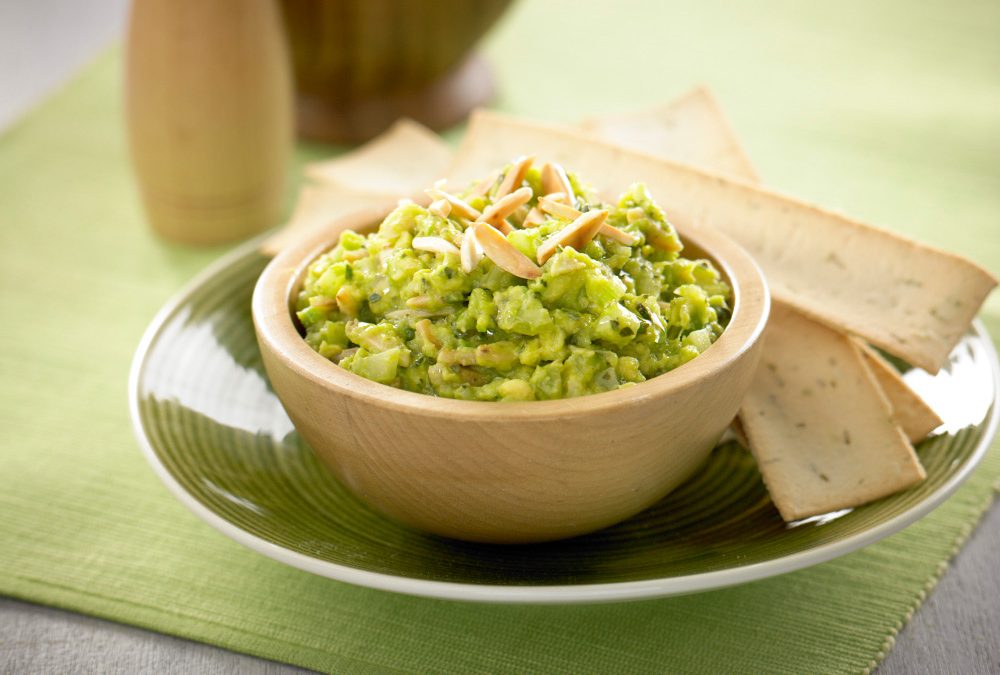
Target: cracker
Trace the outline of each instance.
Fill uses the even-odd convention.
[[[758,174],[709,88],[702,86],[694,89],[667,104],[644,110],[586,119],[581,125],[582,129],[621,146],[695,166],[708,171],[759,183]]]
[[[718,442],[718,446],[728,442],[734,442],[744,449],[749,449],[749,442],[744,431],[743,426],[738,417],[735,417],[727,428]]]
[[[702,88],[653,111],[592,121],[590,127],[603,135],[611,134],[618,143],[627,140],[625,131],[616,136],[616,129],[629,130],[630,122],[651,140],[647,148],[659,156],[688,162],[705,169],[757,182],[758,178],[729,124],[710,93]],[[916,442],[925,437],[942,422],[931,408],[910,388],[895,369],[875,351],[859,340],[862,352],[882,391],[889,399],[894,419],[911,441]],[[737,417],[727,434],[745,447],[750,447]],[[780,359],[781,355],[765,346],[763,359]],[[817,344],[815,354],[823,354],[824,344]],[[787,432],[777,427],[773,433],[784,436]],[[770,423],[781,424],[778,420],[771,418]]]
[[[905,381],[897,369],[876,351],[867,345],[859,342],[859,347],[882,390],[886,395],[891,405],[895,421],[900,426],[911,442],[915,443],[927,437],[930,433],[943,424],[943,420],[938,415]]]
[[[486,111],[477,111],[448,175],[457,182],[468,181],[520,153],[532,153],[542,159],[562,163],[605,189],[608,196],[619,194],[637,179],[645,182],[671,219],[688,226],[714,227],[740,242],[764,269],[774,296],[821,322],[865,338],[869,342],[930,372],[937,372],[972,321],[987,294],[997,283],[990,273],[969,260],[734,179],[712,174],[694,167],[621,148],[581,132],[523,121]]]
[[[666,105],[646,111],[591,120],[588,127],[604,137],[622,144],[644,147],[657,156],[686,162],[707,170],[759,182],[758,176],[735,134],[709,90],[701,87]],[[913,443],[920,441],[941,424],[942,420],[905,381],[893,366],[861,341],[862,350],[882,390],[888,397],[897,422]],[[649,138],[649,143],[639,144],[640,138]]]
[[[329,160],[308,164],[305,169],[306,176],[317,182],[334,185],[353,192],[382,195],[409,196],[429,186],[444,175],[451,161],[451,149],[438,135],[414,121],[404,118],[396,122],[387,131],[353,151]]]
[[[261,244],[260,250],[263,254],[273,256],[290,243],[328,226],[332,222],[344,216],[367,211],[371,211],[373,220],[380,216],[397,203],[398,197],[364,194],[329,185],[307,185],[302,188],[292,215],[287,224],[274,233]]]
[[[926,476],[907,437],[894,421],[889,401],[881,392],[855,341],[775,302],[765,336],[767,349],[752,385],[740,408],[740,418],[768,491],[783,519],[791,521],[861,505],[914,485]]]

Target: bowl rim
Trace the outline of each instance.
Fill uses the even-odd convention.
[[[309,265],[319,256],[334,247],[339,236],[346,229],[363,230],[378,224],[392,209],[371,209],[334,218],[323,230],[304,236],[278,253],[265,268],[255,284],[252,300],[252,315],[260,350],[269,352],[299,376],[342,395],[383,408],[429,416],[483,420],[495,420],[500,403],[504,420],[534,420],[566,417],[605,411],[642,400],[661,397],[697,385],[725,368],[753,347],[761,338],[769,317],[771,301],[767,281],[754,259],[735,241],[718,231],[710,228],[675,226],[683,242],[694,245],[710,256],[728,279],[733,290],[734,308],[729,323],[719,338],[702,354],[679,367],[633,386],[573,398],[522,402],[470,401],[412,392],[373,381],[339,367],[310,348],[301,336],[292,319],[292,295]]]

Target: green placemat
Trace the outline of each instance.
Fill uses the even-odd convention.
[[[171,293],[222,250],[191,250],[158,242],[143,224],[125,155],[120,110],[119,58],[112,53],[0,139],[0,592],[309,667],[336,671],[510,671],[851,672],[874,665],[982,514],[1000,472],[1000,452],[995,447],[966,486],[930,516],[886,541],[830,563],[778,578],[706,594],[629,604],[573,607],[496,607],[411,598],[357,588],[298,572],[242,548],[195,519],[160,486],[136,448],[127,417],[125,387],[130,357],[146,324]],[[843,3],[809,6],[789,0],[734,9],[719,1],[699,4],[527,2],[518,4],[486,43],[504,94],[499,107],[558,121],[661,101],[702,80],[714,85],[768,183],[1000,266],[996,220],[1000,203],[1000,83],[998,79],[1000,6],[995,3]],[[984,316],[993,335],[1000,335],[1000,300],[994,295]]]

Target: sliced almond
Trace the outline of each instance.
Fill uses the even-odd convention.
[[[492,171],[489,176],[479,181],[471,191],[473,195],[482,197],[488,193],[490,189],[496,182],[500,174],[500,170]]]
[[[580,211],[559,201],[553,201],[553,197],[562,196],[562,192],[543,196],[539,200],[540,209],[552,215],[569,220],[574,220],[583,215]],[[633,235],[607,223],[603,223],[598,233],[609,237],[621,243],[631,246],[638,242],[638,238]]]
[[[359,309],[359,303],[350,286],[342,286],[338,291],[335,297],[340,311],[349,317],[353,317],[357,316]]]
[[[476,241],[481,245],[486,256],[490,258],[496,265],[516,276],[527,279],[535,279],[541,275],[541,269],[509,242],[499,230],[484,222],[474,224],[473,229]]]
[[[626,215],[628,223],[633,223],[637,221],[646,217],[646,211],[640,207],[632,207],[627,211]]]
[[[589,243],[600,230],[608,215],[608,210],[592,210],[582,214],[566,227],[552,235],[539,246],[536,257],[539,264],[544,264],[556,251],[561,246],[571,246],[579,251]]]
[[[441,342],[433,331],[431,323],[429,319],[425,318],[415,323],[415,328],[416,331],[424,341],[430,344],[435,348],[439,349],[443,346]]]
[[[511,223],[505,219],[502,219],[496,222],[495,226],[503,235],[509,234],[516,230]]]
[[[424,192],[436,200],[446,200],[450,205],[450,214],[459,217],[474,220],[480,218],[482,214],[476,209],[463,200],[449,193],[437,188],[432,188]]]
[[[553,200],[551,195],[547,195],[540,198],[538,203],[541,210],[557,217],[569,220],[574,220],[580,217],[581,212],[577,209],[560,201]]]
[[[558,202],[564,204],[572,206],[570,198],[566,194],[562,192],[556,192],[552,193],[547,193],[542,196],[546,197],[549,201]]]
[[[517,208],[510,216],[515,224],[523,224],[524,221],[530,209],[528,205],[524,204]]]
[[[454,309],[450,307],[446,306],[437,310],[407,309],[394,310],[385,314],[385,318],[392,320],[411,319],[420,319],[447,316],[454,313]]]
[[[441,308],[443,303],[440,299],[425,295],[411,297],[405,303],[409,309],[424,310],[433,310]]]
[[[507,217],[530,200],[533,195],[531,188],[523,187],[501,198],[485,209],[479,221],[489,223],[505,234],[510,233],[514,228],[506,221]]]
[[[465,232],[460,252],[461,265],[464,272],[471,273],[478,265],[484,254],[482,247],[476,238],[474,229],[470,226]]]
[[[542,211],[536,206],[529,211],[522,223],[522,227],[527,228],[532,228],[541,225],[545,220],[545,218]]]
[[[474,348],[464,347],[458,348],[441,348],[437,357],[437,363],[445,365],[455,365],[472,366],[476,365],[476,352]]]
[[[598,233],[628,246],[633,246],[638,242],[638,238],[630,233],[620,229],[605,222]]]
[[[443,218],[448,218],[452,208],[450,202],[444,199],[437,199],[429,205],[428,210],[432,213]]]
[[[426,236],[428,237],[415,237],[412,241],[412,248],[416,250],[444,254],[453,254],[458,255],[460,251],[454,244],[440,237]]]
[[[565,171],[561,165],[549,162],[542,167],[541,174],[541,181],[543,192],[547,194],[556,193],[562,193],[566,196],[568,201],[572,201],[574,194],[571,184]]]
[[[534,157],[530,156],[522,156],[515,160],[505,176],[496,193],[495,200],[507,195],[520,186],[528,170],[534,161]]]

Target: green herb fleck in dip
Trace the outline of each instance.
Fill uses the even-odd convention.
[[[411,202],[398,206],[370,236],[344,231],[336,247],[311,264],[296,306],[308,345],[341,367],[369,379],[411,391],[459,399],[496,401],[560,399],[607,391],[640,382],[676,368],[704,352],[720,335],[730,316],[730,290],[710,261],[681,258],[683,247],[676,232],[642,184],[633,185],[613,204],[602,203],[593,192],[556,164],[533,168],[531,158],[521,158],[497,175],[454,195],[440,186],[428,191],[434,200],[427,209]]]

